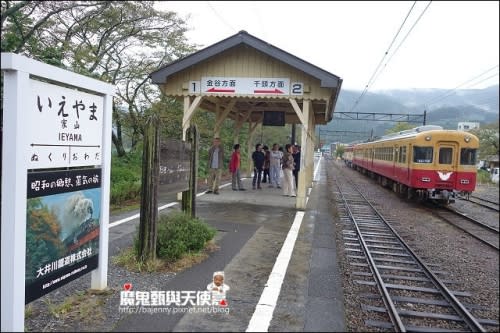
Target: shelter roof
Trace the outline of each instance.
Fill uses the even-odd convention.
[[[306,73],[320,80],[322,87],[329,88],[340,88],[342,79],[337,76],[326,71],[268,43],[242,30],[236,34],[197,52],[173,62],[165,66],[150,74],[153,83],[160,84],[166,83],[169,76],[175,73],[183,70],[195,64],[217,55],[228,49],[232,48],[241,44],[245,44],[254,48],[264,53]]]
[[[222,57],[230,51],[243,47],[250,48],[283,64],[298,72],[302,73],[318,84],[312,85],[322,92],[327,91],[327,99],[318,100],[314,103],[315,96],[312,96],[313,104],[313,111],[316,117],[316,123],[328,123],[332,118],[342,83],[342,79],[337,76],[268,43],[244,31],[240,31],[236,34],[185,57],[177,60],[151,73],[150,77],[154,83],[164,86],[168,85],[169,80],[180,75],[184,71],[188,72],[194,67],[218,57]],[[292,117],[294,112],[286,98],[280,100],[267,96],[255,99],[255,96],[246,96],[246,99],[241,99],[235,107],[240,109],[248,107],[257,106],[259,111],[274,110],[287,110]],[[214,99],[207,98],[200,107],[213,111]],[[223,95],[219,97],[232,97],[234,96]],[[288,115],[286,119],[294,119]],[[178,97],[180,94],[171,94]],[[292,123],[297,121],[286,121]]]

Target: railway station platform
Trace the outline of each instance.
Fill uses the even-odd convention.
[[[295,198],[283,196],[282,189],[272,188],[264,183],[261,190],[252,190],[251,179],[242,180],[247,191],[233,191],[230,184],[223,184],[219,195],[200,193],[196,200],[196,215],[218,230],[216,238],[219,249],[202,262],[182,272],[160,284],[162,290],[177,291],[205,290],[215,271],[224,271],[225,282],[231,289],[226,293],[227,305],[221,312],[143,313],[131,313],[116,324],[115,331],[235,331],[345,331],[342,280],[337,264],[334,221],[331,210],[332,206],[326,181],[326,172],[321,168],[321,159],[314,178],[314,184],[308,194],[306,210],[300,211],[295,209]],[[132,228],[125,224],[110,230],[110,244]],[[166,198],[162,198],[159,204],[166,204]],[[114,216],[113,221],[124,217]]]

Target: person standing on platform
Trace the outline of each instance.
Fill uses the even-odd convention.
[[[273,187],[275,186],[278,188],[282,188],[280,187],[281,167],[281,161],[283,156],[283,152],[278,150],[280,146],[276,143],[274,143],[270,152],[270,183],[269,187]]]
[[[233,191],[244,191],[245,189],[243,188],[240,173],[241,158],[240,157],[240,144],[235,144],[233,148],[234,150],[231,156],[231,158],[229,166],[229,171],[231,172],[232,176],[232,187]]]
[[[301,147],[298,145],[294,145],[293,154],[294,162],[295,164],[293,173],[295,181],[295,187],[297,190],[298,186],[298,177],[300,169],[301,149],[300,151]]]
[[[261,180],[265,157],[264,153],[262,151],[262,144],[258,143],[255,150],[252,154],[252,158],[254,166],[254,174],[252,183],[252,187],[255,191],[256,187],[257,189],[261,189]]]
[[[293,174],[294,166],[294,160],[292,155],[293,145],[291,144],[286,144],[282,162],[283,176],[283,187],[284,195],[287,196],[296,197],[295,187],[295,183]]]
[[[219,194],[219,189],[221,176],[223,168],[224,152],[223,148],[220,144],[220,137],[215,137],[213,143],[213,144],[208,153],[209,178],[209,187],[206,193],[210,193]]]
[[[267,182],[271,183],[270,176],[270,153],[269,149],[267,145],[264,145],[263,148],[264,153],[265,157],[263,169],[263,178],[262,183],[267,183]]]

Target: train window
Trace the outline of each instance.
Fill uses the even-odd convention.
[[[448,147],[441,147],[439,151],[439,164],[452,164],[452,161],[453,149]]]
[[[414,162],[417,163],[432,163],[433,149],[433,147],[414,147],[413,150],[413,154]]]
[[[475,165],[476,163],[476,157],[477,149],[463,148],[461,149],[460,160],[460,164],[463,165]]]

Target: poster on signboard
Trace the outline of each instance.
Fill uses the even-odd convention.
[[[28,173],[28,186],[26,240],[25,300],[26,304],[96,268],[98,263],[100,219],[101,213],[101,169],[87,169]]]

